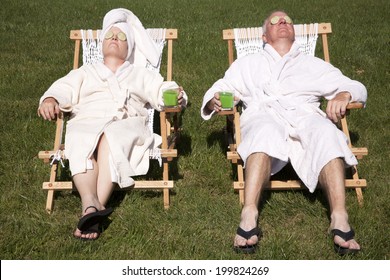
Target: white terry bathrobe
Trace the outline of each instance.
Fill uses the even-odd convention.
[[[113,73],[102,63],[94,65],[86,65],[72,71],[66,76],[56,81],[41,98],[54,97],[59,103],[61,110],[71,113],[70,119],[67,123],[65,139],[65,155],[69,162],[72,175],[87,171],[88,163],[100,137],[104,133],[110,146],[111,156],[118,178],[116,179],[121,187],[131,186],[134,182],[131,176],[146,174],[149,168],[149,150],[160,144],[162,139],[156,134],[151,134],[147,125],[148,113],[144,104],[148,103],[154,108],[160,111],[160,88],[163,84],[163,78],[157,73],[152,72],[142,67],[135,67],[126,61],[120,69],[121,73],[117,76]]]
[[[207,114],[204,109],[208,101],[212,99],[216,92],[225,91],[232,91],[242,100],[245,109],[240,118],[242,141],[238,148],[238,152],[245,163],[249,155],[256,152],[264,152],[272,157],[271,175],[277,173],[290,161],[297,174],[312,193],[316,188],[320,171],[331,160],[338,157],[343,158],[347,166],[357,165],[357,160],[348,147],[345,135],[330,121],[319,107],[321,96],[329,100],[335,97],[338,92],[345,91],[351,92],[352,97],[351,101],[365,102],[367,97],[366,88],[360,82],[352,80],[345,76],[336,68],[321,59],[301,53],[298,49],[298,45],[294,43],[289,53],[281,57],[270,45],[266,44],[262,53],[250,55],[236,60],[226,72],[224,77],[216,82],[205,94],[201,110],[202,117],[207,121],[215,113]]]
[[[126,33],[129,50],[127,58],[128,60],[114,73],[102,63],[91,65],[85,65],[54,82],[41,98],[40,103],[47,97],[54,97],[58,102],[61,110],[71,114],[70,119],[67,123],[65,139],[65,155],[69,162],[72,176],[92,168],[90,159],[102,134],[106,136],[110,149],[110,164],[113,181],[118,183],[120,187],[127,187],[134,184],[133,176],[146,174],[149,168],[149,151],[161,144],[161,136],[151,133],[147,126],[148,114],[146,104],[157,110],[161,110],[162,100],[162,92],[168,88],[175,88],[179,86],[174,82],[164,82],[161,75],[144,67],[135,65],[134,52],[143,54],[143,61],[136,64],[141,65],[147,60],[156,65],[159,60],[159,53],[137,17],[126,9],[115,9],[107,13],[103,22],[102,37],[114,25]]]

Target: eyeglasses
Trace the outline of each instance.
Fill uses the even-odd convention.
[[[291,18],[289,16],[285,15],[286,16],[273,16],[270,21],[271,25],[274,25],[278,23],[280,19],[284,19],[287,24],[292,24],[293,22]]]
[[[104,38],[107,40],[112,39],[115,35],[117,39],[121,41],[127,41],[127,37],[125,33],[121,32],[120,32],[116,34],[112,33],[114,32],[112,31],[111,30],[106,33]]]

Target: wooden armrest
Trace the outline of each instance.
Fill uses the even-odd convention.
[[[354,109],[360,109],[364,108],[364,104],[360,102],[352,102],[347,105],[347,110]],[[218,115],[225,116],[230,115],[234,115],[237,110],[237,108],[235,107],[230,110],[226,110],[218,112]]]
[[[218,112],[218,115],[223,115],[221,116],[226,115],[234,115],[235,111],[236,110],[233,109],[229,110],[225,110]]]
[[[360,109],[364,107],[364,104],[360,102],[352,102],[354,103],[350,103],[347,105],[347,109]]]
[[[163,112],[170,113],[181,112],[182,108],[183,107],[177,106],[175,107],[164,107],[162,111]]]

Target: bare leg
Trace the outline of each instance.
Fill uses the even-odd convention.
[[[244,205],[242,209],[241,216],[240,226],[243,230],[248,231],[256,227],[258,222],[258,206],[262,189],[270,181],[271,159],[266,153],[253,153],[247,159],[245,171],[245,184]],[[236,234],[234,241],[234,246],[255,245],[258,241],[258,236],[253,236],[248,240]]]
[[[84,173],[77,174],[72,178],[80,195],[82,204],[82,216],[95,211],[97,211],[93,208],[85,209],[91,205],[95,207],[99,210],[103,210],[113,190],[113,183],[111,182],[111,178],[108,159],[109,151],[108,144],[106,138],[103,134],[97,146],[97,162],[94,156],[91,158],[93,165],[93,169],[89,169]],[[93,239],[97,238],[98,233],[94,233],[82,234],[80,230],[76,229],[74,235],[78,237]]]
[[[107,139],[103,133],[98,145],[97,156],[97,161],[99,168],[99,174],[97,180],[97,196],[101,204],[102,205],[106,205],[112,193],[114,188],[114,184],[112,182],[110,169],[109,162],[109,155],[110,151]]]
[[[99,210],[102,209],[102,205],[100,203],[98,199],[97,192],[97,181],[99,173],[98,165],[97,164],[95,158],[92,158],[93,168],[88,170],[84,173],[80,173],[73,176],[73,180],[76,187],[80,195],[82,204],[82,209],[83,213],[88,206],[96,206]]]
[[[73,176],[73,180],[81,198],[82,206],[82,216],[90,213],[96,211],[94,208],[85,209],[90,206],[94,206],[100,210],[104,209],[100,203],[98,199],[97,192],[97,178],[99,173],[98,166],[95,159],[92,158],[93,165],[93,169],[89,169],[84,173],[80,173]],[[95,239],[98,237],[98,233],[91,233],[83,234],[80,230],[76,228],[74,235],[77,237],[87,238],[91,239]]]
[[[342,159],[338,158],[332,160],[322,168],[319,178],[320,183],[324,188],[328,198],[330,210],[330,229],[338,229],[342,231],[347,232],[351,230],[348,220],[348,214],[346,209],[345,200],[345,188],[344,181],[345,177],[344,170],[344,164]],[[359,244],[353,239],[346,241],[338,236],[334,236],[334,242],[340,246],[351,249],[360,249]]]

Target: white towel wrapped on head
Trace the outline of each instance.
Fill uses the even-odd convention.
[[[140,20],[131,11],[121,8],[110,10],[104,17],[101,37],[102,41],[106,33],[114,26],[122,30],[127,35],[128,51],[127,60],[132,64],[141,66],[145,66],[147,61],[154,66],[158,65],[160,57],[160,53],[156,44],[150,37]]]

